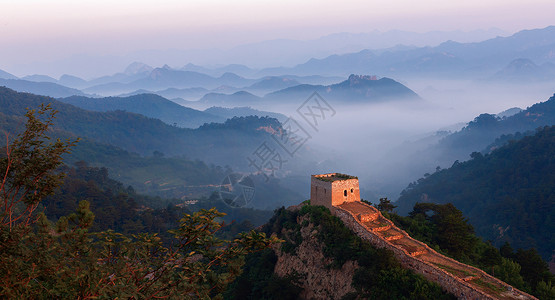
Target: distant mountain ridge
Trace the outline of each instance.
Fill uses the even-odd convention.
[[[469,123],[465,128],[446,137],[439,142],[439,148],[445,155],[449,154],[451,161],[467,158],[470,153],[484,149],[498,137],[504,134],[534,130],[539,127],[555,125],[555,94],[546,101],[535,104],[520,112],[505,118],[499,118],[494,115],[488,114],[482,114]]]
[[[472,121],[463,126],[440,130],[423,138],[412,141],[407,141],[400,145],[393,148],[380,159],[389,162],[383,167],[381,179],[389,182],[384,192],[391,195],[396,195],[406,187],[403,182],[411,182],[426,174],[432,173],[438,169],[450,167],[457,162],[462,162],[470,159],[473,152],[479,152],[486,154],[497,148],[506,144],[509,140],[520,139],[525,136],[534,134],[536,128],[555,125],[555,95],[546,101],[535,104],[523,110],[511,108],[507,115],[481,114]],[[392,172],[392,170],[403,169],[402,173]],[[455,130],[454,132],[445,130]]]
[[[151,94],[140,94],[135,96],[123,97],[91,98],[74,96],[60,99],[60,101],[88,110],[95,111],[108,111],[121,110],[141,114],[148,117],[159,119],[170,125],[191,128],[197,128],[205,123],[218,122],[224,122],[225,118],[182,106],[157,95]]]
[[[451,77],[462,76],[474,76],[489,72],[493,73],[503,67],[512,60],[519,58],[528,58],[539,63],[554,62],[555,58],[552,54],[555,49],[555,25],[541,29],[524,30],[508,37],[499,37],[480,42],[463,43],[448,41],[434,47],[424,47],[401,49],[388,49],[381,51],[364,49],[358,52],[330,56],[320,59],[313,58],[292,68],[286,68],[280,71],[298,75],[314,74],[317,69],[319,74],[334,75],[353,73],[365,73],[370,70],[383,76],[394,76],[399,74],[412,75],[447,75]],[[268,75],[276,73],[270,69],[260,71]]]
[[[271,90],[273,91],[293,86],[300,84],[297,80],[284,77],[274,76],[270,76],[261,79],[261,80],[252,84],[248,89],[255,90]]]
[[[117,82],[105,83],[89,87],[83,90],[89,93],[98,93],[102,94],[109,93],[116,94],[127,93],[138,89],[155,90],[161,90],[171,88],[190,88],[199,87],[212,89],[222,85],[241,86],[245,86],[254,83],[254,80],[245,78],[232,73],[225,73],[219,77],[213,77],[200,72],[177,70],[167,66],[160,68],[154,68],[146,77],[144,73],[142,77],[132,81],[126,82]]]
[[[205,94],[183,93],[175,97],[171,97],[162,93],[167,89],[178,89],[203,88],[211,92],[222,92],[214,90],[225,86],[225,93],[233,93],[242,90],[261,96],[265,93],[269,93],[300,84],[322,85],[327,86],[332,84],[330,77],[342,77],[351,74],[375,74],[381,77],[398,78],[426,77],[448,79],[472,79],[477,81],[491,79],[503,82],[522,83],[550,80],[555,80],[555,25],[541,29],[524,30],[507,37],[499,37],[479,42],[468,43],[448,41],[435,46],[396,46],[384,49],[364,49],[357,52],[342,51],[332,55],[324,56],[314,55],[303,63],[290,67],[271,67],[263,69],[254,69],[238,64],[214,67],[205,67],[189,64],[179,69],[172,68],[167,65],[156,68],[140,62],[132,63],[122,72],[89,80],[70,75],[64,75],[57,80],[43,75],[30,75],[25,78],[38,84],[32,88],[12,83],[7,86],[17,90],[58,97],[83,94],[110,96],[135,94],[139,90],[154,93],[173,99],[198,100]],[[18,79],[6,72],[0,72],[0,78]],[[44,81],[64,86],[44,86]],[[341,34],[329,38],[343,40]],[[64,88],[81,89],[81,94],[74,90]],[[402,36],[403,32],[389,34]]]
[[[377,76],[351,74],[347,80],[334,84],[325,86],[319,85],[298,85],[268,94],[263,98],[274,99],[284,98],[297,99],[307,98],[313,92],[318,92],[323,97],[327,99],[335,99],[340,100],[344,103],[370,103],[394,100],[416,100],[421,99],[416,93],[397,81],[389,78],[383,78],[377,79]]]
[[[0,70],[0,79],[18,79],[17,77],[9,73],[2,70]]]
[[[53,97],[67,97],[75,95],[86,95],[81,91],[76,89],[70,88],[51,82],[37,82],[18,79],[0,79],[0,85],[8,88],[22,92],[26,92],[41,95]]]
[[[43,75],[29,75],[21,78],[23,80],[37,82],[47,82],[56,83],[59,82],[55,79],[49,76]]]
[[[512,61],[504,68],[494,74],[491,79],[499,81],[518,82],[541,82],[555,79],[555,64],[548,62],[538,65],[529,59],[520,58]]]
[[[257,96],[245,91],[240,91],[232,94],[214,93],[209,93],[205,95],[199,100],[194,102],[200,104],[200,103],[211,106],[223,106],[227,107],[242,106],[251,106],[255,105],[260,104],[263,98]]]
[[[400,75],[428,75],[471,78],[477,76],[488,77],[506,66],[512,61],[519,58],[529,59],[540,65],[548,62],[555,63],[555,59],[552,54],[555,49],[555,25],[540,29],[524,30],[507,37],[498,37],[479,41],[458,38],[458,42],[450,40],[439,44],[441,32],[431,32],[427,34],[416,34],[416,36],[427,36],[439,42],[430,44],[411,46],[411,42],[415,41],[414,34],[398,31],[385,33],[375,32],[367,34],[334,34],[320,39],[342,43],[355,37],[360,38],[386,36],[393,36],[406,43],[402,47],[399,42],[388,46],[370,43],[365,47],[357,46],[348,50],[353,45],[347,46],[339,51],[321,55],[311,46],[312,54],[293,67],[280,66],[255,69],[239,64],[235,64],[213,67],[206,67],[189,63],[179,69],[173,69],[167,66],[156,68],[140,62],[133,62],[122,72],[86,81],[74,76],[72,81],[58,79],[56,83],[82,89],[89,88],[84,93],[108,95],[119,95],[141,89],[146,89],[151,91],[169,88],[179,88],[202,87],[211,89],[221,85],[230,85],[238,88],[246,87],[255,83],[251,78],[262,78],[266,76],[281,76],[285,75],[304,76],[317,74],[325,76],[345,76],[349,74],[365,74],[371,72],[378,75],[396,78]],[[310,44],[318,41],[283,41],[287,44]],[[14,75],[1,71],[0,78],[17,79]],[[280,44],[280,41],[267,41],[259,44],[264,48],[269,45]],[[303,83],[324,84],[324,82],[298,81]],[[266,54],[283,49],[270,48]]]
[[[419,100],[420,98],[416,93],[397,81],[389,78],[382,78],[378,79],[376,76],[351,74],[348,79],[338,83],[324,86],[325,85],[299,84],[273,92],[267,94],[262,97],[257,96],[245,91],[236,92],[232,94],[214,93],[207,94],[197,102],[188,102],[191,104],[199,104],[230,107],[239,106],[253,106],[265,104],[291,104],[305,99],[315,92],[319,93],[323,98],[337,100],[343,103],[365,103],[365,104],[399,100]]]

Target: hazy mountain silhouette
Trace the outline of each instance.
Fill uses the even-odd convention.
[[[65,74],[59,78],[58,83],[62,85],[74,88],[80,89],[85,87],[88,86],[88,82],[85,80],[76,76]]]
[[[252,83],[255,81],[251,79],[247,79],[238,75],[234,73],[228,72],[224,73],[224,74],[217,78],[218,85],[226,85],[230,86],[241,87]]]
[[[260,97],[246,91],[240,91],[232,94],[216,93],[209,93],[204,96],[198,101],[186,101],[180,102],[187,106],[190,105],[203,105],[231,107],[244,106],[254,106],[264,104],[286,104],[294,102],[297,103],[301,99],[305,99],[315,92],[328,99],[336,99],[346,103],[370,103],[395,100],[415,100],[420,98],[417,94],[405,86],[389,78],[384,78],[378,79],[374,76],[362,75],[351,75],[348,79],[339,83],[323,86],[325,85],[298,84],[290,87],[266,94],[264,97]]]
[[[140,78],[130,81],[131,76],[124,74],[115,79],[113,75],[111,81],[92,86],[84,90],[89,93],[108,94],[122,94],[131,92],[140,89],[152,91],[174,88],[178,89],[200,87],[200,88],[213,89],[222,85],[239,86],[244,86],[252,84],[254,80],[244,78],[233,73],[225,73],[217,78],[198,72],[177,70],[173,69],[168,66],[153,69],[146,77],[144,72],[139,75],[135,74],[133,78],[139,76]],[[108,81],[111,78],[105,77],[101,81]],[[126,76],[124,82],[122,76]],[[100,81],[99,79],[94,81]]]
[[[91,88],[94,94],[94,90],[102,91],[101,87],[107,87],[103,85],[109,84],[113,87],[115,83],[129,83],[136,80],[148,77],[154,68],[143,63],[135,62],[131,64],[122,72],[111,75],[102,76],[89,81],[87,87]]]
[[[147,78],[141,79],[130,83],[129,86],[150,89],[163,89],[172,87],[175,88],[198,87],[215,87],[222,84],[215,79],[216,78],[197,72],[175,70],[167,67],[156,68],[151,72]]]
[[[206,50],[195,49],[187,50],[176,50],[168,55],[167,51],[159,51],[168,57],[168,62],[175,61],[179,64],[182,57],[187,57],[202,64],[226,64],[231,61],[250,66],[282,66],[289,67],[304,62],[312,58],[320,58],[332,55],[358,52],[364,49],[382,49],[394,47],[400,44],[419,47],[434,46],[450,39],[463,43],[482,41],[497,36],[507,34],[501,30],[495,28],[488,30],[479,30],[467,32],[459,31],[434,31],[422,33],[394,30],[383,32],[375,30],[370,32],[356,33],[340,32],[309,40],[299,40],[283,39],[269,40],[241,45],[225,50],[210,49]],[[232,70],[226,69],[224,72],[233,72],[245,76],[251,77],[255,74],[237,69]],[[258,73],[258,76],[290,74],[286,72],[269,72],[267,73]],[[368,70],[348,70],[341,74],[358,73],[368,73]],[[212,74],[198,69],[188,68],[186,70],[202,72],[214,76],[219,76],[222,72]]]
[[[409,99],[412,100],[420,99],[418,95],[407,87],[396,81],[389,78],[384,78],[378,79],[374,76],[364,75],[357,75],[351,74],[348,79],[339,83],[325,86],[321,85],[307,85],[309,84],[298,85],[268,94],[264,98],[270,100],[282,99],[284,101],[287,99],[297,101],[302,98],[303,99],[309,96],[314,92],[319,92],[323,98],[330,99],[338,99],[345,103],[368,103],[393,100]]]
[[[140,74],[145,75],[150,74],[154,68],[146,64],[139,62],[133,62],[124,70],[124,74],[131,76]]]
[[[513,107],[505,110],[497,114],[496,113],[496,117],[502,118],[506,118],[514,115],[523,111],[521,108],[517,107]]]
[[[481,42],[469,43],[463,43],[448,41],[434,47],[402,48],[398,49],[374,50],[364,50],[354,53],[339,55],[333,55],[320,59],[313,58],[304,63],[289,69],[281,70],[281,72],[287,72],[298,75],[313,74],[338,75],[352,73],[368,73],[368,69],[376,74],[392,76],[396,74],[432,74],[437,73],[442,76],[447,70],[451,76],[474,76],[489,72],[493,73],[503,67],[508,63],[517,58],[526,57],[540,63],[553,62],[555,58],[551,55],[555,49],[555,25],[543,29],[525,30],[508,37],[499,37]],[[267,73],[272,74],[277,70],[267,70]]]
[[[181,127],[196,128],[206,123],[217,122],[224,122],[226,118],[221,117],[179,105],[158,95],[150,94],[141,94],[136,96],[122,97],[92,98],[82,97],[72,97],[59,99],[60,101],[80,107],[87,110],[96,111],[108,111],[121,110],[141,114],[148,117],[159,119],[170,125],[176,125]]]
[[[545,63],[539,66],[529,59],[520,58],[512,61],[504,68],[495,74],[491,79],[497,81],[507,81],[512,83],[516,83],[520,82],[525,83],[549,80],[555,79],[555,66],[551,63]]]
[[[36,75],[31,75],[25,76],[21,78],[20,79],[28,81],[39,82],[43,82],[58,83],[58,79],[57,81],[56,79],[46,75],[42,75],[34,74]]]
[[[539,127],[555,125],[555,95],[546,101],[535,104],[520,112],[508,117],[502,118],[497,117],[491,114],[481,114],[460,131],[453,133],[441,140],[435,148],[440,154],[441,160],[445,162],[451,163],[456,160],[467,160],[471,152],[482,151],[496,139],[502,135],[533,130]]]
[[[192,100],[195,99],[199,99],[203,96],[209,92],[209,90],[199,87],[195,87],[197,88],[187,88],[183,89],[173,88],[169,88],[164,90],[158,91],[156,93],[166,98],[171,99],[176,98],[180,98]]]
[[[275,91],[293,86],[300,84],[297,80],[286,77],[280,76],[271,76],[261,79],[245,89],[252,90]]]
[[[186,71],[190,71],[202,73],[209,75],[213,77],[217,77],[221,76],[226,73],[233,73],[245,77],[249,77],[254,75],[258,71],[248,67],[244,65],[238,64],[229,64],[222,67],[210,68],[205,67],[196,65],[191,63],[188,63],[179,70]]]
[[[300,84],[300,82],[308,83],[323,82],[328,82],[333,83],[341,79],[338,77],[324,77],[317,75],[309,76],[305,76],[283,75],[285,76],[271,76],[260,79],[249,80],[252,84],[243,88],[239,88],[231,85],[220,85],[215,88],[209,89],[202,87],[180,88],[168,88],[161,90],[157,90],[139,89],[132,92],[121,93],[117,96],[123,97],[145,93],[151,93],[156,94],[186,106],[201,99],[206,95],[214,105],[230,102],[229,98],[235,98],[235,96],[241,96],[237,98],[251,97],[250,94],[255,93],[258,95],[279,90],[285,88]],[[245,83],[245,79],[232,73],[225,73],[218,78],[214,78],[214,82],[217,84],[223,83],[234,84],[238,86]],[[113,83],[109,85],[101,87],[97,90],[91,89],[87,89],[88,92],[99,92],[104,88],[109,89],[113,88],[118,90],[127,89],[125,85],[117,83]],[[239,101],[237,105],[249,105],[249,103]],[[237,95],[229,97],[233,93],[242,92]],[[248,101],[252,100],[259,101],[253,98]],[[246,94],[244,92],[250,93]]]
[[[232,94],[214,93],[209,93],[203,96],[197,103],[206,105],[215,106],[223,106],[228,107],[243,106],[256,105],[261,103],[262,98],[245,91],[240,91]]]
[[[16,79],[0,79],[0,86],[4,86],[17,91],[30,93],[58,98],[63,97],[67,97],[75,95],[86,95],[82,91],[75,89],[63,86],[55,83],[49,82],[36,82],[24,80]]]
[[[19,78],[9,73],[2,70],[0,70],[0,79],[17,79]]]

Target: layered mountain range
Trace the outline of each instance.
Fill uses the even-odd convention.
[[[246,91],[259,96],[301,84],[322,85],[326,86],[340,81],[350,74],[374,74],[381,77],[402,78],[414,77],[492,80],[506,82],[537,80],[547,81],[555,79],[553,69],[555,45],[555,26],[541,29],[525,30],[508,37],[499,37],[479,42],[466,43],[447,41],[432,47],[400,46],[382,49],[367,49],[357,52],[310,59],[304,63],[291,67],[276,67],[256,70],[242,65],[230,65],[211,69],[190,64],[180,68],[165,66],[156,68],[139,62],[132,63],[123,72],[89,80],[85,80],[72,75],[64,75],[57,79],[43,75],[32,75],[19,78],[0,69],[1,84],[17,90],[58,97],[65,97],[73,95],[96,95],[113,96],[141,92],[155,93],[164,97],[197,100],[209,93],[221,93],[232,94],[239,91]]]

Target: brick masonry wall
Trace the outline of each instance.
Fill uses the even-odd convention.
[[[314,177],[311,177],[311,203],[314,203],[314,205],[321,205],[331,209],[332,205],[332,183],[320,180]]]
[[[418,258],[412,256],[405,250],[392,244],[369,230],[364,226],[349,212],[338,207],[332,207],[331,212],[341,219],[345,225],[362,238],[368,241],[377,247],[388,249],[392,251],[403,267],[408,268],[432,281],[437,283],[445,290],[453,294],[460,299],[501,299],[501,298],[489,295],[482,291],[475,288],[470,284],[437,267]],[[474,272],[497,282],[508,289],[506,293],[511,293],[510,298],[523,299],[536,299],[535,297],[515,289],[503,282],[476,268],[465,265],[453,259],[442,256],[442,258],[447,259],[455,264],[465,268],[472,268]],[[426,245],[411,238],[403,231],[401,232],[408,238],[424,245],[427,251],[441,256],[441,255]],[[395,226],[391,221],[385,219],[390,225]],[[375,210],[375,208],[369,206],[369,208]]]
[[[331,181],[324,181],[317,178],[319,177],[311,176],[311,189],[310,193],[311,203],[314,205],[321,205],[326,207],[330,210],[333,205],[339,205],[345,202],[349,202],[360,201],[360,192],[358,179],[347,179]]]
[[[332,205],[339,205],[345,202],[349,202],[360,201],[360,195],[359,184],[358,179],[348,179],[344,180],[337,180],[332,183],[332,192],[333,190],[332,199]]]

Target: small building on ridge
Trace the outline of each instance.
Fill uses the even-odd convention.
[[[330,208],[333,206],[340,205],[346,202],[360,201],[360,194],[358,178],[354,176],[338,173],[330,173],[326,174],[311,175],[311,190],[310,197],[311,205],[321,205]]]

